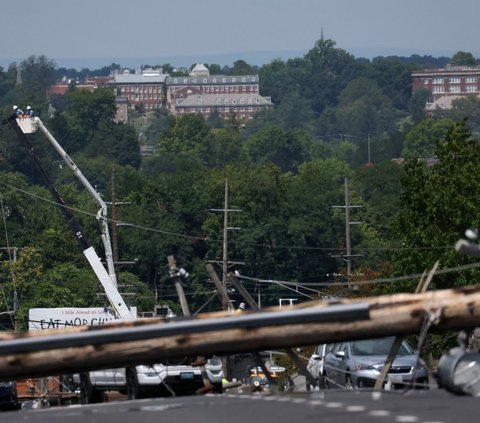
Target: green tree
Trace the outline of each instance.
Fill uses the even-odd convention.
[[[258,164],[265,164],[270,162],[279,166],[283,172],[292,171],[296,171],[298,165],[302,163],[305,159],[307,148],[307,138],[303,132],[299,130],[286,131],[276,126],[270,126],[262,129],[247,140],[243,147],[243,157],[250,162]]]
[[[16,81],[16,67],[11,64],[5,72],[0,66],[0,106],[10,106],[9,113],[11,110],[11,106],[17,102],[12,96],[8,95],[10,91],[14,88]]]
[[[313,108],[317,113],[321,113],[326,106],[335,104],[337,96],[356,73],[355,69],[357,65],[353,56],[344,50],[335,47],[335,42],[329,39],[325,40],[321,39],[315,43],[315,45],[304,57],[304,77],[302,81],[302,94],[310,100]],[[298,77],[302,78],[303,74]]]
[[[96,158],[101,155],[110,160],[117,163],[122,166],[131,166],[135,168],[139,168],[141,160],[140,153],[140,148],[136,131],[132,126],[122,123],[107,122],[100,124],[92,137],[88,145],[86,145],[83,154],[88,157]]]
[[[303,128],[308,128],[313,125],[315,115],[308,100],[297,92],[292,90],[285,95],[278,107],[274,108],[273,112],[268,115],[263,119],[262,124],[272,124],[280,126],[286,129]]]
[[[109,88],[99,88],[91,92],[84,90],[76,90],[67,94],[68,101],[68,105],[63,117],[66,122],[61,125],[56,125],[56,118],[52,122],[54,131],[61,128],[67,131],[59,133],[59,137],[62,141],[62,146],[72,154],[88,145],[101,124],[111,124],[116,114],[116,110],[115,97],[113,91]]]
[[[270,63],[262,66],[259,72],[259,77],[261,82],[260,87],[260,94],[270,96],[274,104],[280,104],[285,96],[286,96],[292,91],[299,91],[301,87],[301,81],[299,80],[299,76],[305,74],[304,63],[302,59],[293,60],[293,59],[286,62],[276,59]]]
[[[435,153],[437,140],[444,138],[445,134],[451,127],[454,122],[449,119],[441,119],[427,118],[414,126],[407,134],[405,138],[402,154],[403,157],[410,158],[415,156],[424,158],[433,157]]]
[[[365,72],[365,76],[376,81],[379,86],[392,103],[395,108],[406,111],[408,107],[409,100],[412,94],[412,82],[411,75],[416,66],[409,63],[402,63],[401,61],[390,58],[385,58],[381,57],[373,60],[371,66],[367,66]]]
[[[238,131],[231,129],[214,129],[210,131],[210,135],[206,138],[205,143],[204,162],[210,167],[224,166],[238,160],[242,146],[242,141]]]
[[[56,65],[54,61],[49,59],[43,55],[38,56],[31,56],[20,63],[20,68],[22,79],[23,89],[28,92],[28,101],[31,103],[36,103],[43,104],[45,96],[46,89],[55,83],[56,79],[56,74],[55,69]]]
[[[335,272],[339,263],[331,256],[333,252],[344,251],[344,216],[334,212],[333,205],[341,205],[344,201],[344,178],[351,175],[351,171],[346,163],[336,159],[332,158],[324,160],[318,160],[302,164],[299,168],[299,173],[288,187],[288,225],[287,230],[297,248],[288,252],[293,256],[290,262],[297,272],[296,277],[300,280],[311,278],[318,280],[328,280],[326,274]]]
[[[403,189],[399,212],[395,222],[395,230],[403,248],[394,258],[397,269],[402,274],[417,273],[432,267],[434,262],[439,260],[443,268],[453,267],[470,260],[454,251],[453,246],[468,227],[480,225],[480,201],[475,194],[480,188],[480,180],[478,176],[478,167],[480,163],[480,143],[471,137],[464,120],[455,124],[448,130],[443,139],[438,140],[435,152],[439,162],[433,166],[428,166],[424,163],[415,159],[410,160],[405,166],[405,176],[402,180]],[[449,288],[472,283],[478,275],[478,269],[435,276],[432,288]],[[416,281],[412,281],[409,285],[401,284],[398,289],[413,290]]]
[[[426,103],[431,100],[431,94],[430,90],[426,89],[419,89],[414,92],[410,98],[408,106],[409,111],[412,117],[413,123],[418,123],[426,117]]]
[[[206,64],[205,66],[209,69],[210,73],[210,75],[221,75],[222,73],[222,68],[217,64]]]
[[[450,64],[456,66],[474,66],[476,65],[476,61],[474,57],[470,52],[459,51],[453,55],[451,59]]]
[[[204,194],[211,208],[216,208],[224,204],[224,180],[228,178],[229,190],[229,208],[242,209],[242,213],[232,213],[229,219],[230,225],[243,228],[238,231],[233,231],[230,235],[229,255],[232,259],[245,261],[246,266],[242,266],[241,272],[246,275],[256,275],[260,277],[271,277],[275,275],[282,275],[287,278],[294,273],[287,248],[278,248],[279,245],[291,245],[292,241],[287,239],[285,220],[287,208],[286,185],[291,175],[282,175],[277,166],[270,164],[261,166],[257,166],[253,169],[243,166],[229,166],[223,169],[214,169],[210,170],[204,183],[206,187]],[[208,249],[205,258],[213,260],[222,259],[223,217],[221,213],[210,212],[204,220],[202,228],[207,237],[206,245]],[[265,286],[265,293],[269,291]],[[270,302],[262,299],[266,304]]]
[[[394,129],[394,123],[397,116],[390,99],[383,93],[381,89],[375,81],[362,77],[360,77],[349,82],[338,98],[338,105],[336,109],[336,117],[338,124],[338,132],[348,133],[358,136],[364,136],[368,134],[375,134],[380,133]]]
[[[256,69],[243,60],[237,60],[233,63],[233,67],[231,70],[230,74],[233,75],[256,75],[257,73]]]
[[[209,133],[209,128],[202,117],[193,114],[189,114],[178,118],[177,118],[174,125],[169,128],[165,135],[161,137],[157,146],[160,153],[166,152],[181,155],[202,155],[204,147],[204,142]]]
[[[162,110],[157,112],[153,113],[150,121],[145,133],[146,145],[156,145],[159,140],[168,130],[175,122],[175,117],[171,114]]]
[[[442,110],[441,108],[434,111],[434,116],[446,118],[456,121],[466,119],[466,125],[475,136],[480,136],[480,100],[476,94],[468,94],[467,96],[453,100],[451,109]]]
[[[402,188],[401,181],[404,171],[402,166],[390,161],[385,161],[371,166],[364,166],[356,170],[351,182],[350,190],[358,196],[358,201],[363,207],[355,211],[355,220],[363,222],[362,227],[369,235],[362,244],[356,244],[357,248],[370,247],[358,263],[369,263],[370,266],[376,266],[377,270],[382,266],[378,265],[389,258],[379,250],[380,246],[396,246],[396,239],[391,227],[391,223],[398,211],[400,204],[399,194]]]

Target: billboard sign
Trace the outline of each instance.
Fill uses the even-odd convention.
[[[34,308],[29,310],[29,330],[61,329],[80,326],[94,326],[103,325],[119,319],[110,308],[102,308],[104,307],[89,308],[63,307],[65,308]],[[136,307],[130,308],[133,315],[136,316]]]

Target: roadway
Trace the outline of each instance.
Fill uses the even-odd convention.
[[[476,421],[480,407],[480,399],[468,396],[456,396],[439,388],[425,391],[390,392],[354,391],[340,391],[332,390],[307,393],[281,394],[232,394],[146,399],[144,400],[111,402],[102,404],[53,407],[36,410],[7,411],[0,414],[0,420],[12,423],[22,422],[47,423],[65,422],[74,423],[132,423],[184,422],[209,423],[221,421],[230,423],[283,422],[309,422],[313,421],[342,423],[352,419],[356,423],[371,422],[457,423],[461,421]]]

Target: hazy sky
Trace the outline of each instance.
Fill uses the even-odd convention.
[[[338,47],[367,58],[370,50],[375,54],[397,54],[408,55],[419,52],[436,56],[450,55],[459,50],[472,52],[478,58],[480,50],[480,0],[228,0],[51,0],[21,0],[17,1],[2,1],[0,9],[0,64],[42,54],[58,62],[66,58],[99,58],[110,64],[109,58],[147,58],[253,52],[280,52],[276,57],[283,58],[281,52],[298,51],[302,55],[312,48],[323,30],[325,38],[334,40]]]

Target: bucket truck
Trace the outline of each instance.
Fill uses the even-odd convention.
[[[83,252],[100,282],[116,316],[120,319],[130,320],[136,318],[127,306],[118,290],[108,226],[106,204],[65,151],[39,118],[22,116],[10,119],[11,126],[29,149],[32,159],[43,176],[51,193],[60,207],[75,236],[82,246]],[[128,394],[129,399],[135,399],[155,393],[161,393],[176,396],[176,392],[193,393],[205,383],[204,375],[199,367],[194,367],[186,363],[175,363],[133,366],[126,369],[113,369],[98,371],[92,371],[74,376],[74,380],[80,383],[80,398],[82,403],[102,402],[106,390],[116,390]],[[89,243],[80,226],[73,216],[53,183],[42,167],[26,134],[36,133],[39,128],[60,156],[91,195],[99,207],[97,218],[100,224],[108,271],[106,270],[94,249]],[[209,381],[215,392],[221,392],[221,383],[223,376],[222,361],[218,358],[214,357],[208,360],[203,370],[207,375]]]

